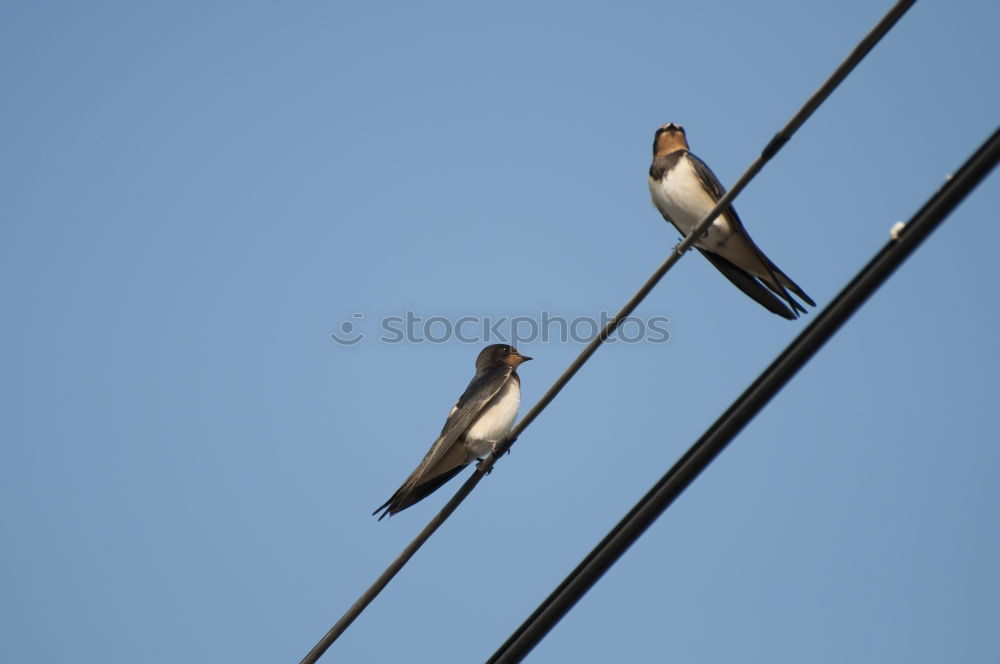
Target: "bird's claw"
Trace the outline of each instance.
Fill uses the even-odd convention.
[[[491,450],[494,457],[498,457],[498,451],[502,446],[502,441],[496,443],[491,446]],[[509,445],[504,452],[499,455],[502,456],[505,454],[508,455],[510,454],[512,445]]]

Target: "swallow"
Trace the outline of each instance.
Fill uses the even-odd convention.
[[[793,293],[813,307],[815,302],[762,252],[750,237],[733,207],[729,206],[718,215],[708,230],[695,244],[696,248],[724,275],[746,294],[770,311],[787,319],[797,319],[797,312],[806,313],[806,309],[789,292]],[[710,168],[699,158],[690,152],[683,127],[673,122],[660,127],[654,135],[653,160],[649,170],[648,183],[654,205],[666,220],[687,236],[725,194],[725,189]]]
[[[476,372],[465,391],[451,410],[439,436],[421,462],[392,496],[372,514],[380,514],[379,521],[387,515],[393,515],[423,499],[457,474],[468,464],[492,451],[508,434],[516,417],[520,401],[520,379],[516,370],[519,365],[532,359],[523,355],[510,345],[494,344],[482,349],[476,360]]]

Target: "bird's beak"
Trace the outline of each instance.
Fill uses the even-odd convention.
[[[518,352],[518,356],[519,358],[522,363],[533,359],[532,357],[526,356],[519,353]]]

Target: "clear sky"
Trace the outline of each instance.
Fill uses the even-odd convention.
[[[1,295],[0,660],[7,662],[295,662],[303,656],[458,487],[460,480],[388,521],[369,516],[421,459],[471,375],[482,341],[385,343],[379,321],[390,316],[581,318],[619,309],[679,239],[650,204],[646,181],[653,131],[668,120],[684,124],[692,147],[728,186],[887,9],[890,2],[481,3],[7,2],[0,6],[0,291]],[[993,175],[801,373],[530,656],[537,662],[986,662],[1000,653],[1000,440],[996,428],[998,173]],[[666,316],[667,343],[616,343],[602,348],[455,514],[326,655],[336,662],[471,662],[484,660],[803,327],[765,312],[694,253],[685,257],[636,313],[641,322]],[[919,2],[736,202],[755,241],[823,307],[1000,121],[1000,5],[993,1]],[[524,341],[522,414],[581,350],[580,342],[551,338]],[[332,340],[347,321],[365,338],[350,347]]]

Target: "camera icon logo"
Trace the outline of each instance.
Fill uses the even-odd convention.
[[[339,325],[340,333],[335,332],[331,332],[329,337],[337,343],[344,346],[352,346],[362,341],[366,335],[362,332],[358,331],[355,322],[351,320],[345,320]],[[352,319],[363,319],[366,315],[363,313],[352,313]]]

